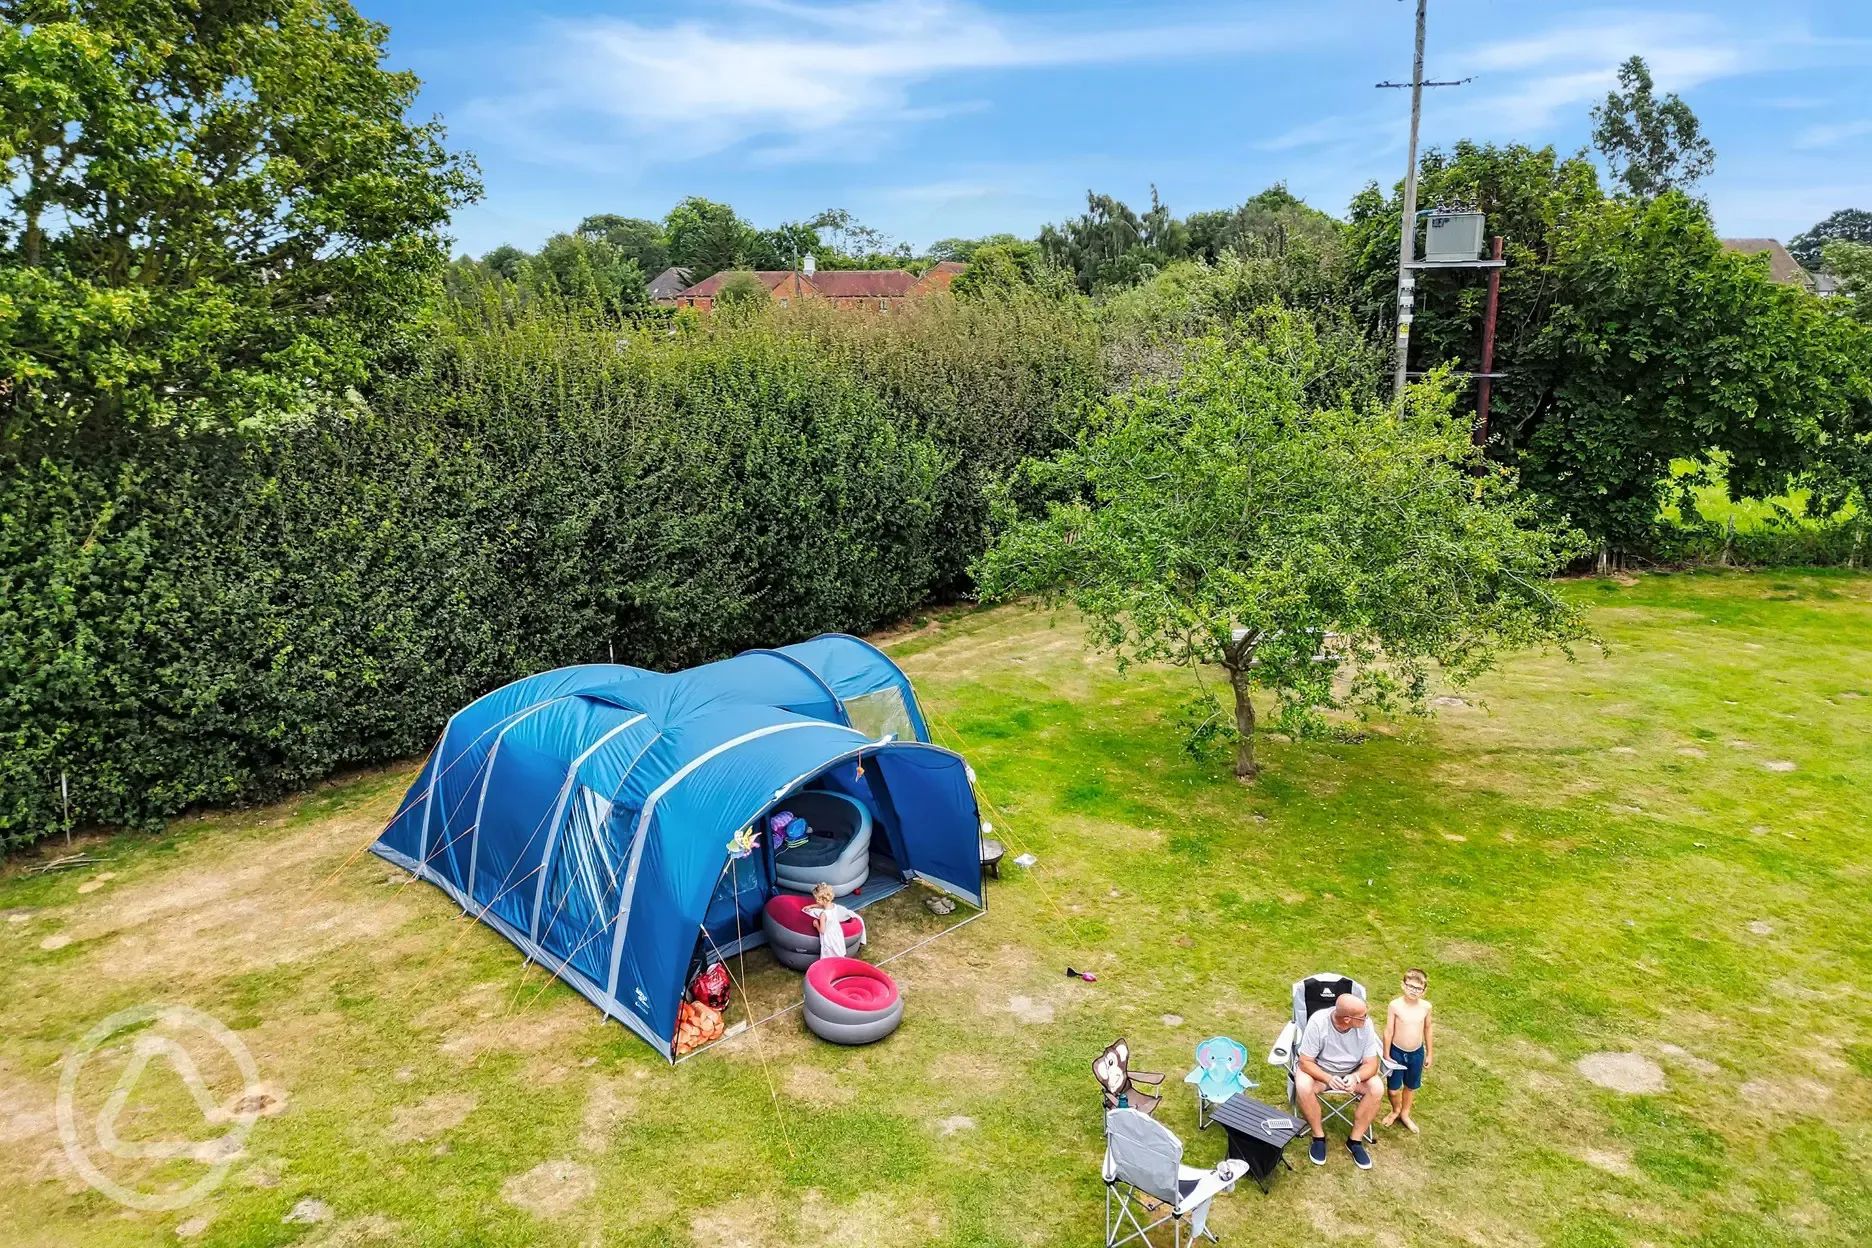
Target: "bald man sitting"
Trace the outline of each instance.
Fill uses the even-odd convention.
[[[1310,1157],[1315,1165],[1325,1165],[1327,1152],[1320,1099],[1321,1092],[1348,1093],[1357,1097],[1352,1135],[1347,1142],[1347,1148],[1359,1168],[1370,1169],[1373,1162],[1363,1142],[1386,1096],[1380,1072],[1380,1046],[1364,1000],[1351,993],[1339,995],[1332,1010],[1319,1010],[1310,1017],[1300,1037],[1295,1077],[1297,1101],[1312,1134]]]

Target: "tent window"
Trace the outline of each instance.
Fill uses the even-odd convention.
[[[615,838],[618,831],[629,827],[629,819],[619,819],[619,828],[612,827],[613,802],[587,786],[580,786],[569,810],[567,820],[552,861],[543,900],[545,910],[539,929],[541,945],[556,956],[569,956],[573,966],[601,985],[608,971],[609,942],[597,936],[610,925],[617,908],[627,846]]]
[[[917,737],[901,692],[894,686],[845,700],[844,705],[853,727],[874,739],[890,734],[900,741],[915,741]]]

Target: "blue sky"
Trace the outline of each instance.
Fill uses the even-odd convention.
[[[479,253],[503,241],[529,247],[594,211],[656,218],[687,193],[723,200],[763,227],[835,206],[919,248],[934,239],[1006,230],[1025,235],[1080,210],[1088,187],[1147,204],[1152,181],[1177,213],[1228,206],[1276,181],[1336,215],[1366,180],[1395,181],[1404,166],[1407,92],[1374,90],[1377,80],[1409,78],[1411,4],[1406,0],[1328,0],[1195,4],[1062,0],[697,0],[663,4],[550,0],[528,7],[478,1],[358,0],[364,13],[391,25],[391,62],[425,79],[419,110],[443,115],[454,147],[475,153],[486,181],[486,199],[456,216],[457,249]],[[1468,138],[1579,147],[1588,141],[1588,109],[1612,85],[1616,64],[1636,51],[1697,110],[1719,158],[1705,189],[1723,234],[1788,238],[1837,207],[1872,208],[1872,0],[1655,0],[1598,8],[1555,2],[1431,0],[1427,70],[1434,78],[1476,77],[1471,85],[1426,93],[1425,144]]]

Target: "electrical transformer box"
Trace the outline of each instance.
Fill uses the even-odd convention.
[[[1478,260],[1482,255],[1485,225],[1485,214],[1478,212],[1431,213],[1427,220],[1426,239],[1424,259],[1429,262],[1453,262]]]

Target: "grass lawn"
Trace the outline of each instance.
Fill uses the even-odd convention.
[[[991,886],[988,916],[891,964],[909,1000],[904,1027],[883,1045],[846,1051],[812,1041],[793,1013],[673,1069],[536,968],[441,895],[354,851],[375,836],[414,774],[414,764],[350,779],[273,808],[182,821],[161,839],[125,835],[93,844],[111,862],[82,872],[0,878],[0,1229],[7,1244],[1085,1245],[1101,1240],[1100,1121],[1088,1063],[1115,1034],[1130,1038],[1138,1067],[1172,1074],[1161,1113],[1201,1165],[1221,1157],[1220,1129],[1197,1134],[1180,1079],[1200,1038],[1231,1033],[1259,1060],[1283,1018],[1290,981],[1321,968],[1358,975],[1384,1000],[1407,964],[1427,968],[1441,1045],[1418,1110],[1424,1134],[1381,1133],[1373,1172],[1356,1172],[1335,1136],[1329,1166],[1280,1176],[1270,1197],[1248,1186],[1218,1200],[1211,1224],[1225,1245],[1380,1243],[1545,1245],[1859,1243],[1872,1231],[1872,747],[1872,576],[1765,574],[1578,583],[1611,655],[1520,658],[1426,724],[1382,724],[1363,744],[1266,743],[1258,787],[1183,756],[1163,716],[1185,695],[1186,674],[1145,669],[1124,678],[1084,650],[1071,617],[1017,609],[947,616],[892,643],[948,737],[972,758],[1002,836],[1040,862]],[[183,1002],[225,1021],[250,1048],[273,1101],[217,1192],[177,1212],[128,1212],[85,1185],[65,1162],[53,1108],[63,1052],[106,1014],[147,1001]],[[158,1138],[188,1097],[178,1081],[145,1074],[118,1123],[125,1138]],[[905,949],[942,924],[905,893],[873,909],[877,957]],[[128,1060],[124,1043],[95,1055],[77,1094],[88,1123]],[[1628,1095],[1590,1082],[1579,1061],[1617,1053],[1658,1090]],[[761,1010],[797,999],[797,981],[751,953],[749,989]],[[148,1190],[202,1173],[195,1161],[114,1162]],[[1066,964],[1098,972],[1095,985],[1065,978]]]

